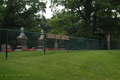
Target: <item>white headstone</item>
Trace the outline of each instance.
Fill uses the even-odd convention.
[[[20,29],[22,33],[24,30],[24,28],[22,27]]]
[[[21,31],[20,36],[25,36],[24,32],[23,34],[24,28],[22,26],[20,29]]]
[[[44,32],[42,29],[41,31],[42,35]]]
[[[44,31],[42,29],[41,32],[40,39],[44,39]]]

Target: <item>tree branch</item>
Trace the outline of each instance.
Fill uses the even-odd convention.
[[[78,9],[74,8],[81,16],[85,21],[86,19],[86,18],[83,14],[78,5],[77,2],[75,2],[77,7],[77,8]],[[80,0],[82,1],[84,0]]]

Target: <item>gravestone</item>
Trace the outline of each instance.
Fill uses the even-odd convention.
[[[58,48],[57,40],[55,40],[55,46],[54,44],[55,48],[55,49],[59,49]]]
[[[110,49],[110,33],[107,33],[106,36],[107,45],[107,49]]]
[[[65,50],[65,41],[63,40],[61,40],[61,44],[62,44],[60,49],[63,50]]]
[[[6,50],[6,44],[2,44],[1,47],[1,52],[7,51]],[[12,48],[10,44],[8,44],[7,47],[8,50],[11,50]]]
[[[43,50],[44,46],[44,32],[45,31],[41,30],[41,34],[39,38],[38,39],[39,43],[37,51],[38,50]]]
[[[22,51],[22,49],[27,48],[27,38],[24,33],[23,30],[24,32],[24,28],[22,27],[20,28],[21,32],[20,34],[17,38],[18,42],[17,49],[14,51]]]

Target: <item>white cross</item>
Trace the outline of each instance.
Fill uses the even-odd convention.
[[[44,32],[42,29],[41,31],[42,35]]]
[[[24,29],[22,26],[20,29],[23,33]]]

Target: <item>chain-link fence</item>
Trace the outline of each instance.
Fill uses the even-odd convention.
[[[2,29],[0,29],[0,30],[0,46],[1,44],[0,48],[1,46],[0,51],[3,51],[7,48],[3,49],[2,46],[2,45],[6,45],[7,43],[8,46],[8,50],[9,48],[15,50],[17,47],[19,43],[18,41],[19,41],[18,37],[20,36],[21,31],[17,30]],[[26,44],[27,48],[29,48],[36,47],[37,49],[38,45],[38,38],[40,37],[40,33],[30,32],[24,32],[24,34],[26,37],[26,43],[23,44]]]
[[[33,50],[37,50],[44,51],[44,55],[45,54],[45,50],[57,50],[55,49],[60,50],[97,50],[108,49],[108,44],[110,44],[110,49],[120,49],[120,44],[118,44],[114,42],[108,42],[103,40],[99,40],[83,38],[74,37],[70,37],[70,40],[59,40],[44,38],[45,32],[44,34],[33,32],[29,32],[16,30],[4,29],[0,29],[0,51],[2,52],[6,52],[6,55],[8,53],[7,52],[12,51],[16,51]],[[5,56],[7,57],[7,55]]]
[[[120,49],[120,44],[118,44],[114,42],[108,42],[103,40],[96,40],[97,39],[77,38],[77,37],[70,37],[69,43],[68,43],[68,49],[73,49],[73,50],[80,50],[81,48],[82,50],[107,50],[107,49]],[[108,48],[109,46],[110,48]],[[108,44],[109,44],[109,45]],[[110,45],[110,46],[109,45]]]

